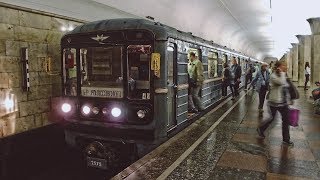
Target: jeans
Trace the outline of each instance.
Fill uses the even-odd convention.
[[[196,87],[192,87],[191,89],[191,93],[190,93],[192,96],[191,101],[192,99],[193,109],[195,106],[195,104],[198,108],[198,110],[204,110],[204,108],[202,104],[201,99],[199,95],[200,89],[201,91],[201,86],[197,85]],[[189,102],[191,103],[190,100]]]
[[[245,77],[245,89],[247,89],[247,86],[249,79],[251,84],[252,80],[252,74],[247,74]]]
[[[277,107],[273,106],[269,106],[271,111],[271,117],[267,120],[263,122],[262,123],[259,127],[262,133],[263,132],[264,132],[274,120],[277,110],[281,114],[282,118],[282,133],[283,141],[289,142],[290,141],[289,126],[288,111],[289,113],[288,105],[284,105],[286,106],[281,106]]]
[[[233,86],[234,88],[234,92],[235,96],[238,96],[239,95],[238,88],[239,90],[240,81],[239,83],[236,79]]]
[[[227,89],[229,85],[232,95],[233,98],[235,96],[234,93],[233,85],[229,82],[223,82],[222,85],[222,96],[227,96]]]
[[[305,74],[306,80],[305,79],[304,89],[307,89],[307,84],[309,81],[310,74],[309,76],[309,74]]]
[[[263,109],[263,105],[264,105],[265,98],[267,91],[267,86],[262,85],[259,92],[259,104],[258,108],[261,109]]]

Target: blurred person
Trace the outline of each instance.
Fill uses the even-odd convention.
[[[227,88],[229,85],[232,95],[232,99],[234,99],[234,94],[233,85],[231,83],[231,78],[232,80],[231,73],[229,67],[230,66],[226,63],[223,64],[224,68],[222,82],[222,96],[225,97],[227,96]]]
[[[192,87],[190,87],[190,93],[192,97],[190,101],[192,100],[193,104],[192,102],[193,106],[192,109],[196,109],[195,105],[196,105],[198,109],[196,110],[201,111],[203,111],[204,110],[199,93],[201,89],[203,81],[204,81],[203,68],[202,62],[197,58],[194,52],[191,52],[190,55],[190,61],[188,65],[188,74],[192,82],[193,80],[195,85]]]
[[[245,82],[245,90],[249,90],[247,88],[247,86],[250,80],[250,84],[252,82],[253,78],[253,74],[255,71],[255,69],[251,63],[248,63],[248,65],[246,69]]]
[[[235,97],[239,96],[239,91],[238,93],[239,86],[241,82],[241,80],[240,80],[242,72],[241,71],[241,67],[239,66],[235,57],[233,57],[232,61],[231,72],[231,76],[234,82],[234,91]]]
[[[305,66],[305,70],[304,71],[305,77],[304,90],[309,90],[307,88],[307,84],[309,81],[310,76],[311,72],[310,66],[308,61],[307,63],[306,61]]]
[[[289,84],[286,75],[287,69],[287,65],[285,61],[277,61],[274,66],[273,72],[270,77],[270,90],[267,98],[268,100],[268,105],[271,111],[270,118],[265,121],[261,123],[257,129],[257,131],[260,137],[264,138],[265,137],[264,132],[274,120],[277,111],[281,114],[282,118],[282,132],[283,144],[292,146],[293,144],[292,140],[290,142],[289,124],[288,114],[289,110],[288,105],[290,103],[289,96],[289,90],[288,92]]]
[[[257,74],[253,80],[252,80],[251,84],[256,84],[256,88],[255,89],[259,94],[259,104],[258,108],[260,114],[261,113],[263,112],[263,107],[265,99],[266,94],[269,88],[270,76],[270,74],[267,68],[268,65],[266,64],[262,64],[261,66],[261,70],[257,72]],[[250,84],[249,88],[250,90],[250,86],[251,86]]]

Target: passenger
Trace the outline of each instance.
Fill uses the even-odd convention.
[[[270,76],[270,74],[267,68],[268,65],[266,64],[262,64],[261,69],[261,70],[257,72],[257,74],[253,80],[252,80],[251,84],[256,84],[256,88],[255,89],[259,94],[259,104],[258,108],[260,114],[261,113],[263,112],[263,107],[265,99],[266,94],[269,88]],[[250,84],[249,88],[250,90],[250,86],[251,86]]]
[[[304,71],[305,75],[305,79],[304,90],[309,90],[307,88],[307,84],[309,81],[310,76],[311,72],[309,62],[306,62],[305,65],[305,70]]]
[[[239,91],[238,93],[239,86],[241,82],[240,77],[241,79],[241,68],[237,63],[237,61],[235,57],[234,56],[232,60],[231,73],[232,78],[233,76],[234,84],[234,93],[236,97],[239,96]]]
[[[249,90],[247,88],[247,86],[250,80],[250,84],[252,82],[253,72],[254,74],[255,70],[252,64],[247,62],[246,64],[247,68],[246,69],[245,84],[245,90]]]
[[[195,86],[190,88],[191,93],[192,97],[191,100],[195,103],[198,108],[199,111],[203,111],[204,109],[199,94],[202,84],[204,80],[203,70],[203,66],[200,60],[197,58],[196,57],[194,52],[191,52],[190,55],[190,61],[188,65],[188,74],[190,78],[191,79],[195,82]],[[195,106],[191,108],[195,109]]]
[[[270,90],[267,98],[268,100],[268,105],[270,109],[271,113],[271,117],[267,120],[261,123],[260,125],[257,129],[257,131],[260,137],[264,138],[265,137],[264,132],[269,126],[273,121],[275,118],[276,113],[278,110],[282,117],[282,128],[283,144],[289,145],[293,145],[293,142],[290,141],[289,125],[288,112],[289,112],[288,105],[290,101],[286,99],[289,95],[290,97],[288,90],[289,85],[287,81],[286,73],[287,69],[287,66],[285,61],[277,61],[274,66],[273,73],[271,74],[270,81]]]
[[[269,69],[268,70],[270,74],[272,74],[274,63],[272,60],[269,65]]]
[[[229,67],[230,66],[226,63],[224,63],[224,69],[222,81],[222,96],[225,97],[227,96],[227,87],[229,86],[232,94],[232,98],[233,100],[235,96],[234,93],[233,86],[231,84],[231,75]]]
[[[253,75],[253,80],[255,78],[258,72],[259,71],[260,71],[259,63],[258,62],[254,62],[256,63],[253,65],[254,70],[255,68]],[[254,90],[255,88],[255,83],[251,84]]]

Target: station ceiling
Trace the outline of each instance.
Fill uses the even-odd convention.
[[[155,20],[183,31],[190,32],[205,39],[210,40],[261,60],[265,57],[273,56],[279,58],[290,48],[292,42],[297,42],[295,34],[310,34],[308,24],[306,20],[310,16],[317,16],[309,13],[306,17],[301,15],[304,7],[308,7],[308,11],[314,7],[310,4],[317,0],[306,0],[300,3],[289,0],[274,1],[270,0],[167,0],[69,0],[1,0],[2,2],[40,10],[89,21],[121,17],[140,17],[153,16]],[[305,29],[301,30],[301,26],[295,28],[296,24],[289,27],[290,17],[295,18],[304,23]],[[292,13],[298,14],[297,18]],[[295,31],[297,28],[301,31]],[[317,12],[316,6],[314,6]],[[306,33],[306,27],[308,32]]]

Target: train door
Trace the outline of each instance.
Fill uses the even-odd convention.
[[[174,44],[170,43],[167,47],[166,57],[167,59],[167,77],[168,75],[167,84],[168,92],[167,96],[168,108],[168,118],[167,127],[168,131],[169,131],[175,128],[177,124],[177,48],[176,44]]]

